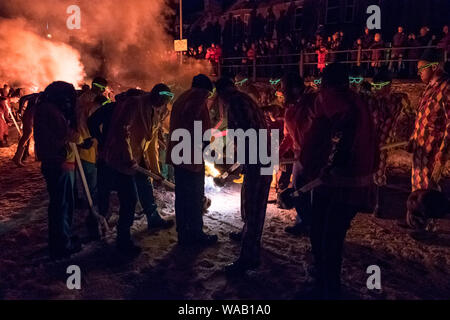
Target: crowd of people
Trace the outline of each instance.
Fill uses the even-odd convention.
[[[353,61],[354,65],[362,66],[366,76],[373,76],[379,67],[386,65],[393,72],[404,77],[414,77],[417,72],[417,61],[426,49],[422,47],[436,46],[444,51],[450,51],[450,37],[447,24],[434,35],[426,25],[420,28],[419,32],[409,31],[400,25],[391,40],[383,39],[382,34],[376,31],[372,31],[366,28],[358,38],[352,38],[340,30],[328,36],[322,29],[317,31],[315,35],[309,35],[292,31],[294,27],[295,6],[291,5],[289,10],[281,12],[278,18],[274,15],[273,8],[269,8],[264,18],[262,14],[252,13],[247,29],[240,16],[234,24],[231,15],[226,21],[223,28],[217,21],[208,23],[204,30],[198,26],[191,30],[189,37],[189,48],[187,55],[196,59],[206,59],[212,63],[217,73],[217,65],[220,61],[223,66],[240,66],[231,68],[235,72],[242,72],[251,73],[253,64],[257,58],[258,75],[262,77],[274,77],[289,69],[289,64],[299,64],[299,52],[304,52],[306,66],[305,71],[307,76],[316,76],[322,72],[326,64],[338,61]]]
[[[9,133],[8,124],[12,124],[14,119],[15,111],[19,109],[19,100],[23,93],[23,89],[19,88],[15,89],[6,84],[0,89],[0,147],[8,147],[9,145],[8,136],[9,138]]]
[[[388,70],[379,70],[371,83],[365,82],[362,69],[349,71],[344,64],[332,63],[324,67],[321,79],[310,86],[296,73],[288,72],[281,79],[271,82],[272,97],[280,102],[269,106],[248,79],[223,77],[214,83],[205,75],[194,76],[192,87],[177,97],[166,84],[156,84],[150,92],[132,88],[113,97],[108,94],[108,80],[98,77],[78,91],[69,83],[53,82],[44,91],[21,97],[16,114],[21,115],[23,134],[13,160],[19,166],[25,165],[24,154],[30,139],[34,134],[36,157],[40,161],[50,200],[48,209],[49,251],[51,259],[66,258],[82,250],[81,240],[73,235],[71,229],[75,206],[83,198],[76,195],[75,180],[81,181],[89,207],[86,223],[90,240],[99,240],[109,226],[111,214],[109,200],[112,190],[117,192],[120,205],[116,245],[119,253],[130,258],[140,255],[141,249],[132,239],[131,227],[138,215],[147,217],[148,228],[173,228],[174,221],[161,218],[153,193],[153,184],[170,178],[162,174],[161,165],[174,167],[176,228],[180,246],[214,245],[219,237],[203,231],[203,215],[205,208],[205,161],[195,162],[195,121],[201,121],[204,134],[209,128],[270,130],[279,129],[283,131],[280,153],[281,159],[291,159],[291,163],[285,166],[278,182],[279,207],[296,207],[298,223],[285,229],[291,235],[309,235],[314,257],[316,288],[311,294],[328,299],[339,298],[341,291],[340,277],[344,239],[353,219],[358,212],[373,212],[378,215],[388,209],[380,191],[386,184],[387,151],[393,141],[399,116],[410,104],[407,94],[393,91]],[[419,105],[414,132],[406,147],[414,156],[412,171],[412,194],[404,227],[425,230],[433,218],[440,218],[445,212],[430,210],[422,200],[427,197],[444,198],[437,190],[449,151],[450,133],[449,76],[444,70],[439,55],[428,51],[420,59],[418,66],[420,77],[427,86]],[[241,241],[241,250],[238,260],[225,268],[228,274],[237,275],[259,266],[261,242],[272,176],[261,175],[262,162],[241,164],[243,179],[241,198],[242,232],[230,234],[231,240]],[[192,133],[191,154],[181,163],[173,159],[174,142],[170,137],[179,128]],[[12,101],[11,90],[5,85],[1,101]],[[144,211],[136,214],[138,202]]]

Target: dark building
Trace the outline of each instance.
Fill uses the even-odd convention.
[[[303,5],[309,9],[307,10],[316,11],[315,16],[319,25],[324,25],[326,30],[330,32],[342,29],[351,35],[356,32],[360,33],[365,26],[368,18],[367,8],[372,5],[378,5],[381,10],[381,32],[385,38],[390,39],[395,32],[398,26],[404,26],[408,32],[417,32],[423,26],[427,26],[436,33],[440,32],[443,25],[447,24],[450,11],[450,1],[446,0],[342,0],[305,0]]]
[[[289,27],[292,34],[302,34],[302,36],[312,36],[319,30],[323,29],[325,33],[329,34],[335,31],[342,30],[351,37],[355,37],[361,34],[368,20],[367,8],[372,5],[378,5],[381,10],[381,32],[385,39],[390,39],[396,31],[397,27],[401,25],[405,27],[407,32],[417,32],[421,26],[428,26],[435,34],[439,34],[443,25],[448,24],[448,18],[450,14],[450,0],[294,0],[205,0],[205,11],[196,24],[205,25],[210,21],[218,20],[222,28],[231,17],[232,21],[232,33],[248,35],[252,29],[252,23],[254,15],[268,16],[268,10],[272,11],[277,20],[282,12],[290,12],[290,20]]]

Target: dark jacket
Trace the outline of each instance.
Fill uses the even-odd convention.
[[[258,137],[257,149],[250,149],[255,146],[250,146],[248,141],[246,141],[245,148],[245,154],[246,156],[244,170],[253,167],[250,161],[250,150],[257,150],[257,155],[259,155],[259,148],[261,145],[259,142],[259,130],[263,129],[267,130],[267,136],[268,142],[267,146],[270,151],[270,134],[262,111],[257,102],[248,95],[237,90],[233,90],[228,93],[230,96],[228,106],[228,129],[236,130],[240,129],[245,132],[250,129],[255,129]],[[260,160],[258,156],[256,166],[260,166]]]
[[[152,138],[154,118],[155,113],[152,106],[146,100],[148,96],[140,96],[138,97],[131,97],[122,102],[117,104],[114,110],[110,125],[110,127],[105,144],[103,155],[104,159],[108,165],[122,173],[130,175],[135,174],[135,166],[145,164],[145,153]]]
[[[307,122],[309,111],[313,108],[316,94],[312,92],[304,93],[295,105],[288,106],[285,116],[285,121],[284,138],[280,146],[280,157],[282,158],[285,153],[290,149],[294,152],[296,159],[298,159],[300,154],[301,145],[305,132],[309,126]]]
[[[104,147],[109,130],[111,121],[114,111],[116,104],[115,102],[113,103],[109,103],[96,110],[88,119],[87,123],[89,131],[93,138],[94,138],[98,141],[98,145],[99,157],[101,157],[101,153]]]
[[[309,129],[305,134],[301,146],[300,160],[303,166],[311,173],[334,177],[330,181],[341,179],[348,181],[354,181],[354,186],[350,184],[343,188],[330,182],[329,186],[340,189],[340,200],[346,203],[358,205],[367,205],[367,188],[362,187],[360,181],[367,181],[367,187],[370,185],[371,176],[375,169],[375,160],[376,142],[374,126],[370,112],[368,108],[357,94],[349,89],[342,90],[330,89],[322,89],[319,93],[314,106],[309,115]],[[311,181],[318,176],[310,176]],[[339,142],[332,141],[339,137]]]
[[[406,47],[407,45],[408,39],[405,33],[396,33],[393,38],[392,46],[393,48],[397,48]],[[405,49],[393,49],[392,52],[392,56],[395,57],[399,57],[397,56],[402,55],[405,53]]]
[[[66,166],[74,168],[75,158],[69,143],[79,144],[81,142],[79,135],[76,130],[72,129],[63,114],[57,107],[56,105],[49,103],[42,103],[35,107],[34,120],[34,134],[36,153],[37,157],[42,163],[57,166]]]
[[[169,136],[172,137],[173,132],[178,129],[187,129],[190,133],[191,139],[191,159],[190,164],[181,164],[180,167],[193,172],[200,172],[204,169],[203,156],[201,164],[194,164],[194,147],[195,143],[194,138],[194,122],[199,121],[202,123],[202,139],[204,133],[211,128],[211,123],[207,106],[208,91],[204,89],[192,88],[181,95],[175,102],[172,109],[170,121],[170,131]],[[172,160],[172,150],[178,142],[169,141],[169,146],[167,152],[168,156],[167,158],[169,164],[175,164]]]

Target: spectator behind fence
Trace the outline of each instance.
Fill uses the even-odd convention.
[[[317,29],[315,35],[305,34],[295,28],[295,4],[291,3],[287,11],[281,11],[277,18],[271,6],[266,13],[258,13],[256,9],[251,10],[250,19],[245,22],[239,17],[233,20],[233,16],[229,15],[221,31],[217,20],[207,22],[207,26],[203,30],[196,25],[189,36],[189,40],[195,50],[190,50],[187,56],[204,59],[206,54],[205,48],[209,48],[208,59],[214,67],[216,75],[218,60],[216,49],[219,43],[223,44],[223,55],[229,59],[224,61],[224,65],[230,73],[235,74],[239,72],[248,73],[250,63],[257,62],[257,76],[267,77],[276,73],[297,68],[295,65],[300,59],[292,54],[306,53],[303,58],[304,65],[303,69],[306,74],[316,76],[319,69],[316,64],[321,53],[323,59],[323,52],[328,51],[326,62],[322,60],[320,64],[345,61],[363,68],[365,74],[373,74],[382,65],[387,64],[392,72],[404,74],[415,75],[416,62],[412,63],[407,60],[416,60],[425,52],[425,48],[409,50],[405,47],[420,46],[436,46],[441,49],[440,54],[449,49],[450,43],[448,31],[448,26],[444,26],[443,33],[437,36],[432,35],[429,28],[425,26],[420,29],[420,35],[416,37],[411,33],[408,37],[403,26],[399,26],[392,40],[392,49],[390,56],[380,33],[375,34],[366,27],[360,37],[355,41],[341,30],[337,30],[331,36],[325,35],[325,29],[322,25]],[[351,48],[355,52],[344,52]],[[256,47],[252,48],[253,43]]]
[[[371,50],[372,48],[372,60],[371,65],[374,69],[378,69],[381,65],[381,60],[383,60],[383,55],[384,53],[382,49],[385,47],[384,41],[383,41],[380,33],[376,33],[374,37],[374,41],[370,47]]]
[[[449,29],[448,25],[447,25],[443,27],[443,33],[441,38],[437,46],[438,48],[443,49],[448,53],[450,50],[450,38]]]

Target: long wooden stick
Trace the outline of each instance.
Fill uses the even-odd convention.
[[[380,148],[381,151],[393,149],[395,148],[407,146],[409,142],[405,141],[403,142],[401,142],[389,144],[385,145]]]
[[[103,226],[104,229],[107,233],[109,230],[109,226],[105,218],[106,217],[101,216],[95,209],[91,193],[89,189],[84,170],[81,161],[81,160],[76,143],[70,143],[71,148],[75,155],[77,165],[81,178],[84,190],[91,212],[101,226]]]
[[[159,175],[155,174],[148,170],[141,167],[139,167],[135,170],[138,172],[150,177],[151,178],[161,182],[163,185],[172,190],[175,190],[175,184],[166,180],[162,177]]]

